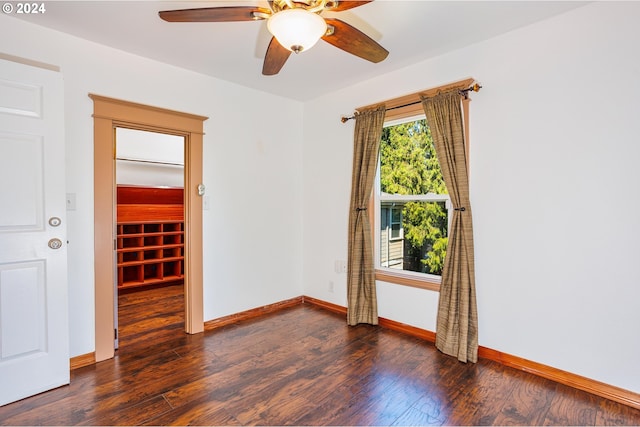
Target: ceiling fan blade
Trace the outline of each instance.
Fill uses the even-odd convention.
[[[350,9],[369,3],[373,1],[374,0],[343,0],[336,3],[338,3],[335,7],[331,8],[327,8],[328,11],[332,11],[334,12],[346,10]]]
[[[288,59],[292,52],[281,46],[274,36],[272,37],[265,56],[262,73],[264,75],[277,75]]]
[[[388,56],[389,52],[375,41],[361,31],[350,25],[340,20],[331,18],[325,18],[326,23],[334,28],[333,33],[322,37],[322,39],[336,47],[354,55],[372,62],[377,63],[382,61]]]
[[[218,7],[191,9],[160,11],[159,16],[164,20],[170,22],[222,22],[251,21],[263,18],[254,16],[254,12],[262,13],[268,15],[272,12],[268,9],[251,6],[232,6],[228,7]]]

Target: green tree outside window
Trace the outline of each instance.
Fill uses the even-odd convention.
[[[430,130],[424,119],[384,128],[380,148],[380,186],[383,193],[403,195],[448,194],[444,182],[434,148]],[[402,213],[402,225],[404,229],[405,249],[404,270],[419,271],[425,273],[440,275],[443,267],[448,239],[447,234],[448,219],[444,202],[433,202],[411,201],[404,205]]]

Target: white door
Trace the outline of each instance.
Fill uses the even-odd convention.
[[[0,406],[8,403],[69,383],[67,273],[65,175],[64,161],[63,84],[60,73],[0,59]]]

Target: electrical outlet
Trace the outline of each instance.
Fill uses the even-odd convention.
[[[333,281],[329,281],[328,287],[328,291],[332,293],[334,292],[334,283]]]

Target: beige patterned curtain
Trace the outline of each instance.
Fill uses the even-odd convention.
[[[456,357],[463,362],[477,362],[478,341],[477,324],[477,311],[475,285],[473,233],[471,208],[469,203],[468,162],[465,146],[460,92],[455,90],[440,94],[432,98],[427,98],[422,100],[427,122],[430,127],[436,152],[442,171],[444,180],[454,208],[452,217],[445,263],[442,274],[436,329],[436,347],[444,353]]]
[[[353,163],[348,235],[347,318],[348,325],[355,325],[361,323],[378,324],[377,302],[371,228],[367,210],[377,168],[379,148],[384,121],[385,111],[384,107],[379,107],[375,109],[356,113],[355,121]]]

